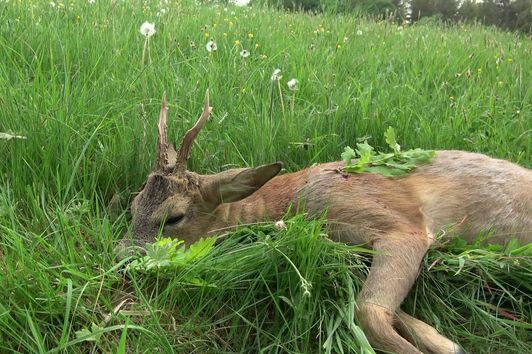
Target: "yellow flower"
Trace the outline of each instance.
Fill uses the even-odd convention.
[[[204,35],[207,39],[209,37],[209,33],[207,32],[206,31]]]
[[[236,39],[238,40],[235,40],[234,44],[236,45],[240,45],[241,44],[240,40]]]
[[[231,28],[234,24],[232,21],[229,21],[229,25]]]
[[[340,49],[341,47],[340,43],[339,45],[338,43],[336,46],[336,49]]]
[[[267,55],[263,54],[261,54],[260,57],[262,59],[267,59],[268,58]]]
[[[477,71],[479,73],[483,72],[482,71],[482,68],[478,68]]]
[[[507,59],[508,63],[512,63],[513,61],[513,59],[511,58],[509,58]]]
[[[251,39],[254,37],[253,33],[251,32],[248,33],[248,38]]]
[[[260,46],[257,42],[255,45],[255,48],[258,48]]]
[[[505,85],[504,84],[504,82],[502,81],[498,81],[499,86]]]

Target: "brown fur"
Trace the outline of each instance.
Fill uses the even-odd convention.
[[[145,186],[132,204],[133,224],[132,235],[136,243],[151,242],[161,229],[165,236],[175,236],[190,243],[207,234],[216,233],[242,223],[252,223],[262,220],[279,220],[290,210],[305,211],[310,217],[326,215],[329,225],[329,234],[334,240],[354,244],[366,243],[378,252],[374,256],[370,271],[357,300],[357,315],[371,344],[381,350],[398,353],[420,353],[420,348],[428,353],[447,354],[463,352],[459,346],[441,335],[432,327],[400,311],[399,307],[415,281],[422,259],[438,234],[443,234],[444,238],[458,234],[470,241],[480,232],[487,231],[491,235],[490,242],[503,243],[514,237],[522,243],[532,243],[532,171],[508,162],[473,153],[458,151],[438,151],[432,162],[401,178],[389,178],[374,174],[343,174],[337,171],[342,166],[341,162],[323,164],[296,172],[275,177],[282,167],[279,163],[254,168],[229,170],[215,175],[199,175],[188,171],[182,166],[163,166],[149,176]],[[180,148],[188,154],[192,138]],[[205,112],[210,112],[207,96],[204,112],[201,119],[206,120]]]
[[[444,237],[459,234],[470,240],[480,231],[491,231],[491,242],[503,243],[514,237],[527,244],[532,241],[532,175],[531,171],[505,161],[490,158],[483,155],[458,151],[439,151],[431,164],[421,166],[408,176],[393,179],[374,174],[357,174],[343,175],[336,170],[343,165],[339,162],[323,164],[300,171],[271,178],[281,169],[279,164],[263,166],[256,169],[229,170],[216,175],[202,176],[188,171],[183,174],[157,172],[150,175],[144,189],[135,199],[132,207],[133,217],[133,235],[137,240],[150,241],[157,235],[165,219],[180,213],[185,217],[176,225],[163,226],[163,234],[177,236],[189,243],[204,235],[222,230],[240,223],[251,223],[261,220],[278,220],[285,215],[290,206],[299,207],[313,217],[327,211],[331,237],[339,241],[353,244],[366,243],[381,252],[374,257],[370,273],[358,298],[358,316],[371,343],[377,348],[400,353],[420,353],[414,344],[432,353],[457,353],[461,348],[435,331],[432,327],[403,313],[394,315],[414,282],[422,259],[432,243],[436,234],[445,233]],[[394,328],[394,324],[399,327],[402,337]],[[231,202],[223,203],[224,198],[229,198]]]

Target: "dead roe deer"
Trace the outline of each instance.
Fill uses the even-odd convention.
[[[207,91],[203,113],[194,127],[187,132],[178,151],[168,143],[166,134],[167,106],[163,98],[158,128],[158,148],[156,166],[132,204],[132,237],[135,243],[152,242],[162,229],[163,236],[176,236],[190,244],[201,237],[241,223],[251,223],[262,220],[280,220],[291,206],[300,206],[312,217],[327,211],[328,233],[332,239],[351,244],[367,244],[378,252],[374,255],[369,274],[357,299],[358,316],[369,341],[375,348],[396,353],[462,353],[461,347],[437,332],[433,327],[402,312],[399,307],[416,279],[422,259],[440,231],[447,230],[445,237],[458,234],[471,241],[479,232],[487,230],[492,233],[491,242],[503,243],[514,237],[522,243],[532,242],[532,171],[508,162],[465,151],[439,151],[429,164],[421,165],[405,177],[391,178],[369,173],[343,175],[334,171],[343,166],[343,162],[333,162],[278,176],[282,166],[279,162],[254,168],[231,169],[214,175],[200,175],[187,170],[187,160],[193,141],[206,122],[211,111]]]

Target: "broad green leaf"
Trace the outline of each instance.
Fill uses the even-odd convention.
[[[216,238],[214,237],[210,237],[204,239],[202,238],[190,246],[185,258],[187,262],[201,258],[208,254],[214,245]]]
[[[351,160],[356,158],[356,156],[357,156],[355,152],[351,147],[348,146],[344,148],[344,152],[341,155],[342,160],[344,161],[346,165],[350,165],[351,164]]]
[[[358,143],[357,146],[357,151],[360,156],[359,163],[363,165],[367,164],[371,161],[374,154],[374,150],[372,146],[371,146],[366,142],[362,143]]]
[[[390,125],[384,134],[386,142],[389,146],[395,153],[399,153],[400,151],[400,145],[397,143],[394,129]]]

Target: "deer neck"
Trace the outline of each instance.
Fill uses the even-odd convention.
[[[242,224],[248,224],[263,221],[270,221],[279,220],[284,217],[291,206],[296,207],[298,190],[305,184],[306,176],[306,170],[278,176],[270,180],[261,188],[248,197],[240,201],[231,203],[225,203],[218,206],[214,213],[215,218],[212,229],[221,229]]]

